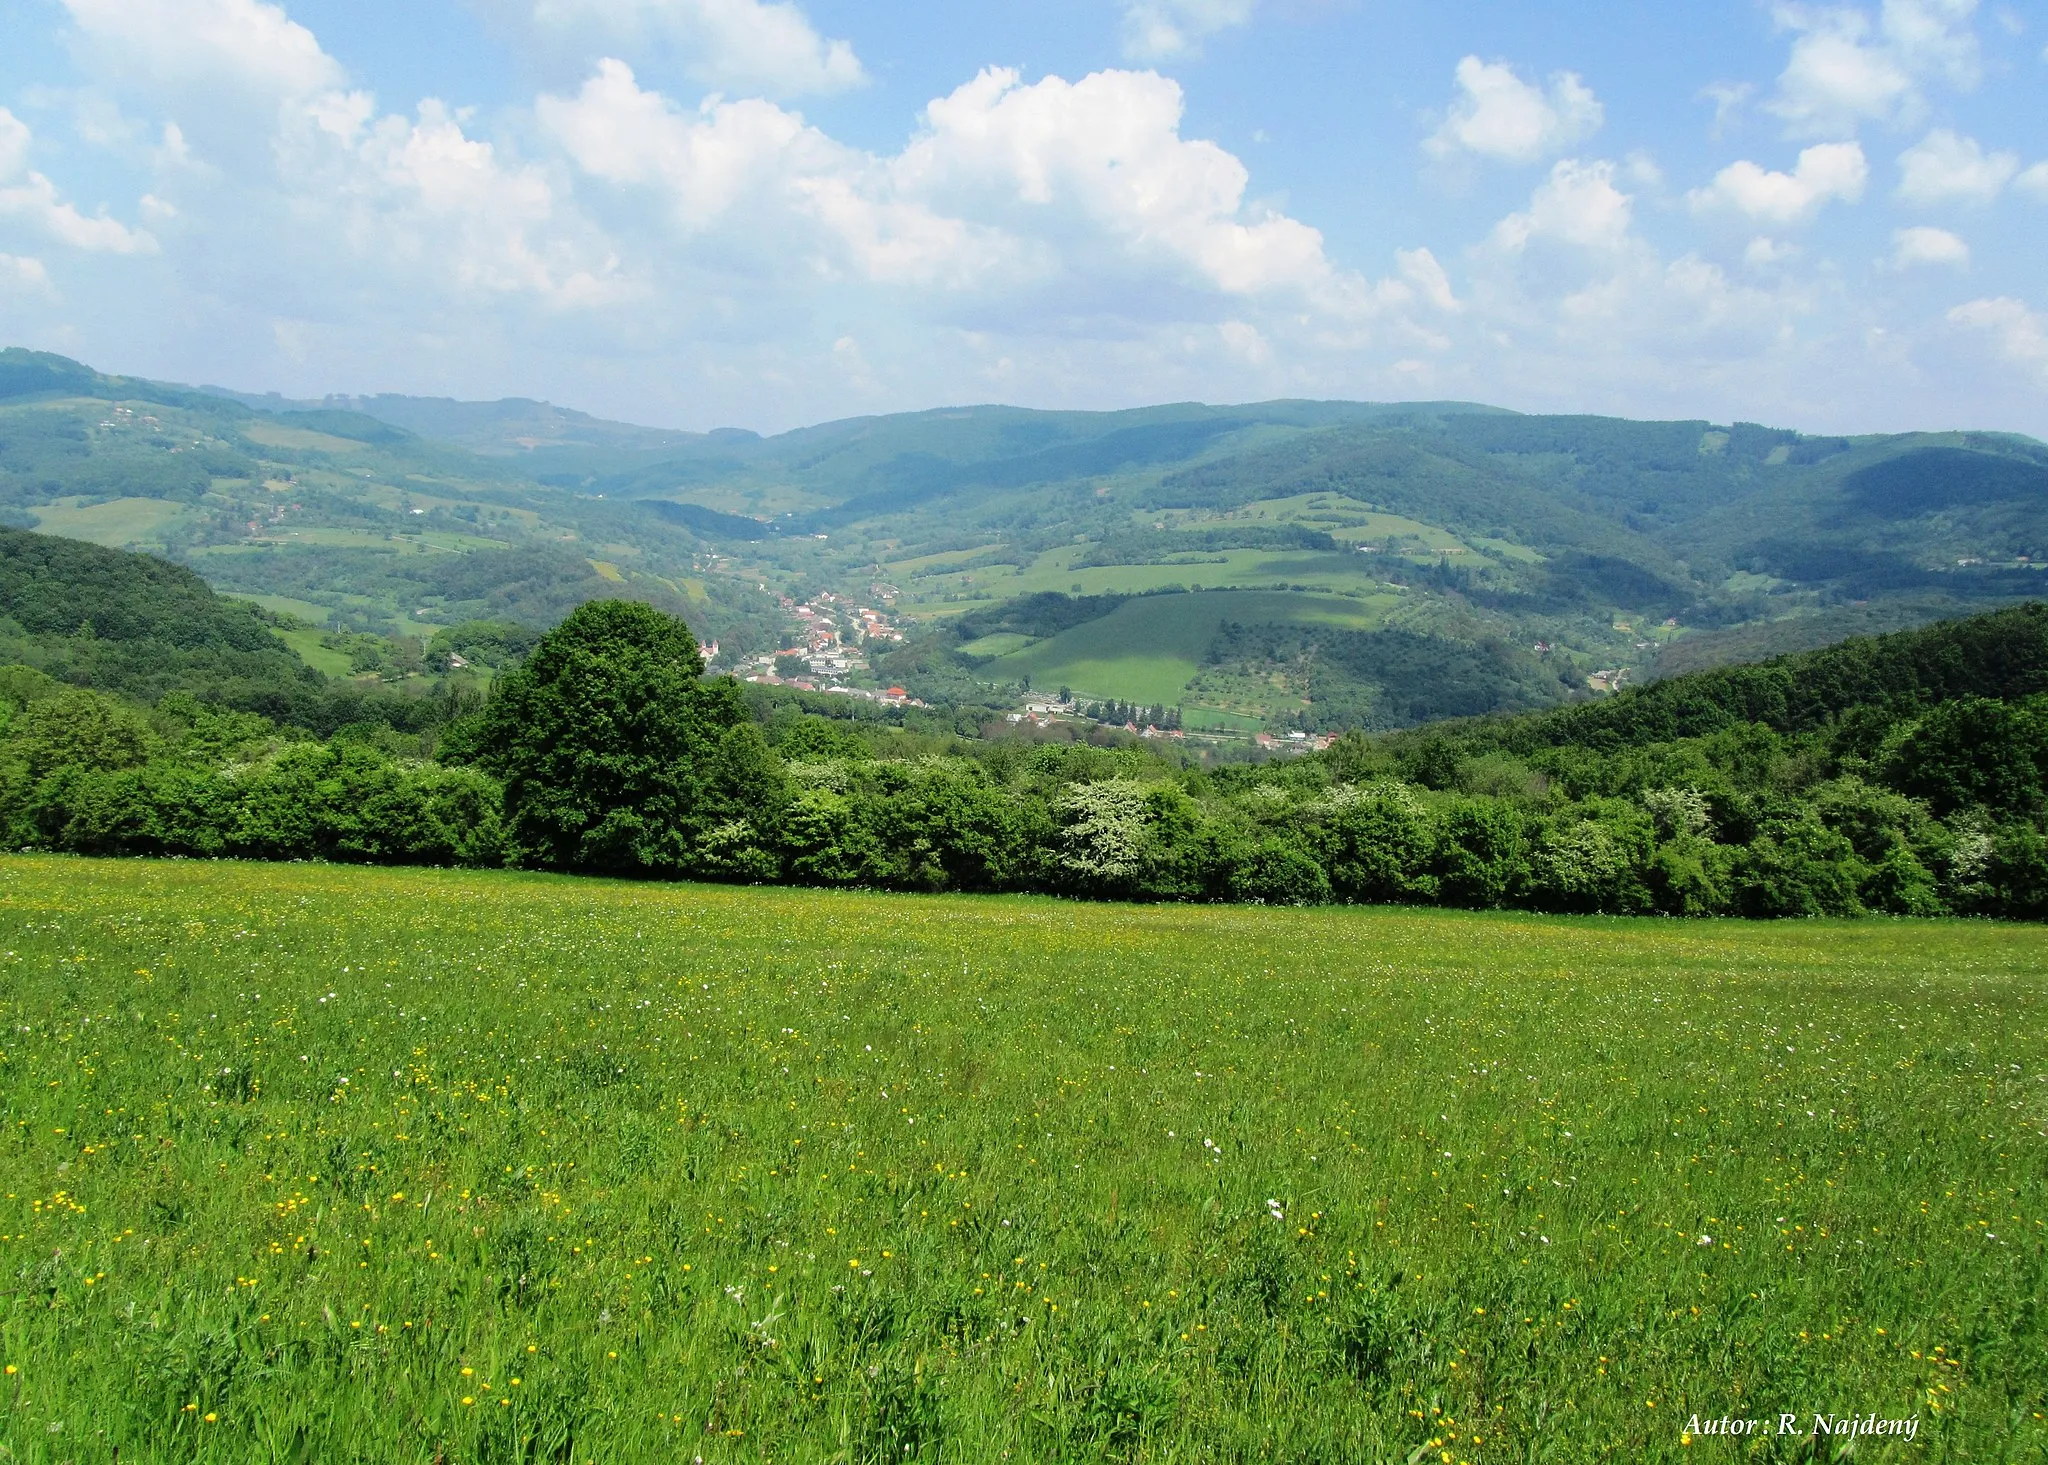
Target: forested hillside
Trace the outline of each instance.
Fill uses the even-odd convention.
[[[429,697],[392,694],[325,676],[307,665],[279,636],[270,617],[253,605],[219,596],[194,572],[158,559],[15,529],[0,528],[0,663],[32,668],[54,680],[152,704],[175,692],[226,709],[259,714],[280,724],[323,733],[362,719],[417,731],[446,715]]]
[[[629,598],[685,618],[727,666],[764,675],[793,648],[809,682],[875,692],[895,683],[927,701],[1008,702],[1065,688],[1076,704],[1162,707],[1194,735],[1399,728],[1439,717],[1572,703],[1659,677],[1926,623],[2040,595],[2048,550],[2048,446],[2011,436],[1956,431],[1840,439],[1757,425],[1523,416],[1469,404],[1272,403],[1088,413],[973,407],[834,423],[772,436],[637,428],[526,400],[479,404],[373,395],[302,402],[105,377],[62,357],[0,352],[0,518],[22,527],[158,552],[315,630],[385,638],[387,668],[419,662],[407,645],[479,618],[544,629],[587,600]]]
[[[0,353],[0,520],[18,527],[156,553],[188,566],[216,588],[248,597],[311,628],[419,642],[470,619],[513,619],[542,630],[588,599],[627,596],[689,617],[711,638],[724,638],[738,650],[778,646],[786,620],[771,594],[732,573],[709,573],[712,557],[698,537],[658,512],[540,483],[499,456],[441,442],[344,407],[322,405],[265,412],[215,394],[96,373],[59,357],[10,349]],[[629,439],[672,446],[689,436],[634,430]]]
[[[1221,765],[1178,745],[1066,721],[1018,738],[989,716],[758,688],[706,670],[693,629],[643,601],[586,602],[537,642],[514,622],[471,622],[436,637],[436,653],[496,672],[432,699],[335,685],[296,663],[254,609],[219,600],[187,571],[131,556],[10,531],[0,542],[0,609],[21,666],[0,669],[0,829],[10,846],[82,852],[511,865],[638,876],[1179,901],[1388,902],[1673,915],[1943,914],[2048,918],[2048,607],[2038,603],[1746,667],[1714,669],[1560,709],[1446,722],[1380,737],[1349,733],[1321,755]],[[1440,643],[1395,630],[1338,629],[1317,644],[1388,686],[1406,684],[1419,663],[1457,673],[1409,717],[1500,705],[1507,687],[1541,703],[1540,670],[1473,650],[1462,668]],[[977,643],[1038,635],[1049,644],[1193,594],[1089,603],[1058,595],[969,619]],[[1227,632],[1249,667],[1300,653],[1257,628]]]

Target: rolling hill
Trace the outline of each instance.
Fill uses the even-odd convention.
[[[684,615],[734,663],[788,644],[792,606],[829,594],[888,613],[907,639],[871,645],[872,675],[938,698],[1063,685],[1084,696],[1183,706],[1190,725],[1397,726],[1430,715],[1564,701],[1674,671],[1802,649],[1856,631],[1891,630],[2038,595],[2048,554],[2048,446],[2015,436],[1960,432],[1840,439],[1748,424],[1524,416],[1472,404],[1281,402],[1091,413],[974,407],[836,422],[769,437],[635,428],[533,402],[469,403],[385,396],[295,402],[107,377],[60,357],[0,351],[0,520],[159,552],[193,567],[217,587],[317,621],[393,636],[482,616],[547,624],[584,598],[625,593]]]

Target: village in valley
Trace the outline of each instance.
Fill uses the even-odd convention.
[[[870,660],[870,648],[900,644],[905,635],[891,611],[895,588],[879,584],[870,588],[881,609],[824,590],[802,600],[788,594],[779,598],[796,631],[792,645],[754,656],[735,672],[750,683],[860,699],[895,708],[930,706],[898,685],[882,685]],[[1335,742],[1335,735],[1300,731],[1246,733],[1219,729],[1188,730],[1181,725],[1180,708],[1138,706],[1114,700],[1092,701],[1063,686],[1055,695],[1024,688],[1000,724],[1020,736],[1070,737],[1081,732],[1120,732],[1144,741],[1249,744],[1264,756],[1283,756],[1325,751]],[[721,649],[715,640],[699,647],[707,664],[717,661]]]
[[[754,657],[749,682],[859,698],[894,707],[928,705],[899,686],[877,687],[857,684],[873,678],[866,647],[882,643],[900,643],[904,636],[886,611],[857,604],[828,590],[802,602],[785,594],[780,603],[797,625],[800,643]],[[876,585],[877,598],[887,605],[894,595],[890,587]],[[708,648],[707,661],[716,653],[716,645]]]

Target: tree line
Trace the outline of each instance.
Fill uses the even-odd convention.
[[[2048,607],[2035,606],[1747,668],[1722,669],[1561,712],[1442,725],[1388,738],[1348,734],[1324,755],[1205,769],[1158,749],[938,737],[760,708],[733,679],[706,677],[690,628],[644,603],[612,601],[583,605],[500,678],[487,702],[446,725],[429,757],[382,725],[347,726],[325,740],[178,693],[150,705],[63,685],[26,668],[0,669],[0,828],[11,847],[88,853],[505,866],[614,875],[1163,901],[1389,902],[1590,913],[1774,917],[1873,913],[2048,918]]]

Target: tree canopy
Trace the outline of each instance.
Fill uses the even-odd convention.
[[[703,681],[703,664],[694,635],[683,622],[644,604],[616,600],[586,603],[540,641],[530,658],[503,680],[471,735],[475,762],[504,781],[510,839],[519,859],[535,865],[632,873],[677,873],[691,867],[698,842],[735,810],[722,770],[746,751],[737,745],[752,733],[744,703],[732,681]]]

